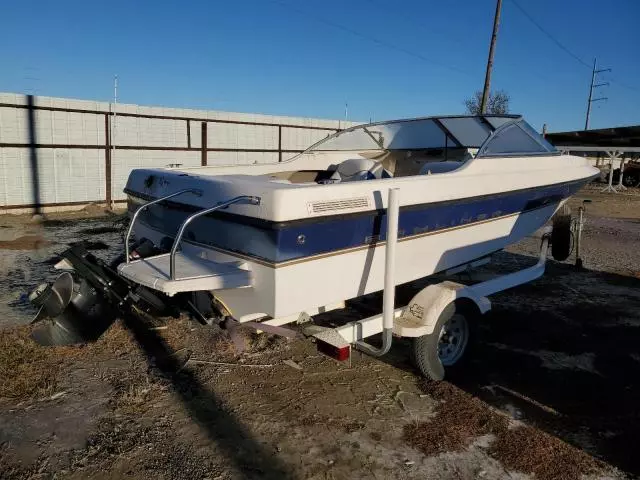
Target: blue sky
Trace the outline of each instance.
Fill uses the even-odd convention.
[[[11,0],[3,3],[0,36],[0,91],[109,101],[113,95],[113,74],[119,76],[119,101],[138,104],[332,118],[342,118],[347,101],[350,120],[383,119],[464,112],[463,99],[482,87],[496,0],[303,0],[163,1]],[[610,99],[593,105],[591,128],[640,123],[640,59],[637,21],[640,17],[640,2],[634,0],[517,0],[520,6],[565,47],[589,64],[596,56],[601,66],[614,69],[600,79],[614,82],[600,91]],[[492,85],[493,89],[504,89],[512,96],[511,111],[524,114],[538,129],[546,122],[551,131],[582,129],[591,70],[560,49],[518,10],[512,0],[504,0]]]

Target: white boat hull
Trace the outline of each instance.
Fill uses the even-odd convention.
[[[227,305],[237,319],[241,321],[267,316],[277,318],[320,308],[383,289],[384,275],[384,241],[373,246],[365,247],[307,258],[275,266],[244,258],[253,274],[253,287],[239,289],[217,290],[214,294]],[[560,204],[556,203],[518,214],[514,214],[401,239],[397,247],[397,260],[396,283],[400,284],[422,278],[490,254],[518,241],[539,229],[549,220]],[[218,262],[238,261],[238,256],[204,247],[185,241],[182,249],[187,253]],[[159,243],[164,234],[139,224],[138,235]]]

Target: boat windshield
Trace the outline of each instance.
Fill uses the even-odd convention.
[[[477,157],[489,156],[528,155],[557,153],[556,148],[548,142],[534,129],[527,123],[521,119],[516,122],[505,125],[498,129],[490,136],[477,153]]]
[[[413,120],[363,125],[342,131],[319,142],[309,149],[315,151],[351,151],[374,150],[397,150],[412,149],[445,148],[449,146],[458,146],[457,141],[432,119]]]
[[[556,150],[519,116],[509,116],[488,115],[480,116],[434,117],[367,124],[353,127],[337,133],[322,140],[309,148],[305,152],[318,151],[423,150],[457,148],[468,149],[493,146],[489,149],[485,149],[485,155],[523,152],[535,153],[552,152]],[[501,142],[494,142],[493,136],[494,132],[501,137]]]

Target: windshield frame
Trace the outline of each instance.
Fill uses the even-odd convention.
[[[430,121],[442,131],[445,138],[458,148],[478,148],[478,152],[493,135],[497,131],[502,129],[505,125],[509,125],[519,120],[523,120],[521,115],[451,115],[449,116],[433,116],[375,122],[355,125],[345,129],[336,131],[336,132],[316,142],[300,153],[291,158],[291,160],[306,154],[320,152],[375,151],[414,150],[427,150],[431,149],[452,148],[447,146],[431,147],[426,146],[423,148],[389,148],[384,146],[383,142],[383,138],[376,139],[375,133],[370,130],[373,127],[381,125],[390,125],[426,121]],[[485,141],[481,145],[465,146],[442,124],[441,119],[477,119],[491,127],[491,132]],[[372,143],[370,148],[338,149],[334,150],[326,149],[327,150],[319,149],[321,145],[339,137],[358,130],[361,130],[371,138]],[[510,119],[497,128],[494,128],[486,118],[498,117]]]
[[[475,158],[508,157],[543,156],[559,155],[562,153],[556,147],[546,140],[530,125],[521,117],[510,122],[506,122],[492,132],[492,133],[479,148]],[[513,127],[518,128],[537,143],[543,149],[539,151],[523,151],[501,152],[492,153],[486,151],[493,141],[500,137],[503,132]],[[532,134],[534,131],[537,135]]]

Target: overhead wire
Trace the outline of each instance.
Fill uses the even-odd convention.
[[[561,49],[566,53],[572,57],[581,64],[589,69],[593,66],[586,62],[577,55],[570,50],[564,45],[553,35],[549,32],[536,21],[516,0],[510,0],[513,5],[539,30]]]
[[[272,2],[316,21],[351,34],[360,38],[367,40],[384,47],[395,50],[425,62],[457,73],[461,73],[465,75],[472,76],[470,72],[428,57],[391,42],[369,35],[363,33],[359,31],[328,19],[311,13],[282,0],[269,0]],[[530,14],[523,8],[517,0],[510,0],[511,3],[544,35],[553,43],[582,66],[591,70],[593,66],[588,63],[566,46],[544,27]],[[609,79],[610,82],[618,85],[628,90],[640,93],[640,88],[619,81],[614,79]],[[366,0],[371,4],[376,3],[370,0]]]
[[[398,51],[433,65],[452,71],[466,75],[472,75],[471,73],[455,66],[444,63],[425,56],[396,44],[360,32],[344,25],[314,14],[313,16],[310,12],[298,8],[290,3],[280,0],[270,0],[271,2],[296,12],[301,15],[311,18],[316,21],[344,31],[361,38],[372,42],[384,47]]]
[[[573,52],[568,48],[538,22],[519,4],[517,0],[509,0],[531,23],[557,46],[583,66],[592,71],[593,66],[585,61],[579,56]],[[610,78],[609,82],[617,85],[634,92],[640,93],[640,87],[636,87]]]
[[[632,86],[614,79],[610,79],[609,81],[628,90],[638,93],[640,93],[640,87],[638,87]]]

